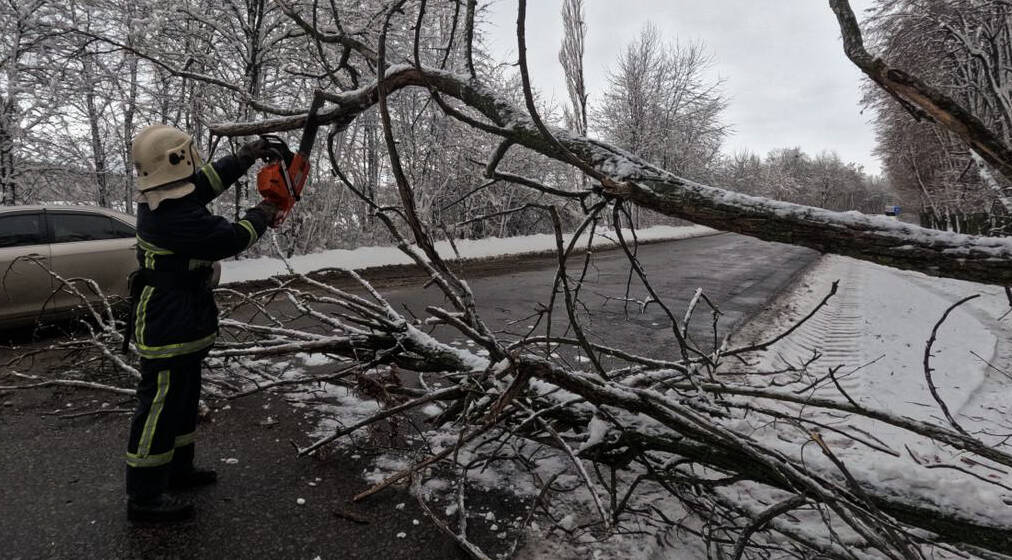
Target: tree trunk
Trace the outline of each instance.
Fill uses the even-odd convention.
[[[689,181],[659,168],[627,152],[557,128],[552,132],[566,149],[580,157],[601,174],[602,182],[599,191],[669,216],[770,241],[800,245],[925,274],[1000,285],[1012,284],[1012,240],[955,235],[854,212],[844,213],[739,194]],[[392,68],[383,83],[390,92],[408,86],[431,87],[476,109],[494,124],[479,124],[482,128],[558,161],[568,161],[555,145],[540,134],[528,116],[485,87],[440,70],[400,66]],[[327,96],[336,105],[320,114],[320,121],[343,129],[377,101],[378,86],[374,83],[361,89]],[[222,135],[245,135],[302,128],[306,117],[301,115],[247,123],[215,124],[211,129]]]
[[[136,114],[139,84],[138,75],[139,58],[127,55],[126,63],[128,68],[129,80],[129,88],[123,118],[122,128],[123,132],[123,140],[121,152],[124,173],[123,178],[123,195],[124,211],[130,214],[134,212],[133,196],[135,179],[134,175],[131,144],[135,131],[134,119]],[[135,32],[131,29],[128,34],[128,44],[132,46]]]
[[[12,99],[3,96],[0,100],[0,205],[13,205],[17,203],[17,183],[14,153],[15,145],[15,135],[13,129],[15,125],[16,108]]]
[[[88,84],[85,98],[91,136],[90,141],[92,151],[94,171],[97,189],[96,196],[96,202],[100,207],[110,207],[106,159],[100,125],[101,113],[96,103],[96,95],[94,82],[93,67],[89,58],[90,54],[85,53],[83,63],[84,80]]]

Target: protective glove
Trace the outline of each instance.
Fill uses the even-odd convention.
[[[277,222],[282,210],[273,202],[265,199],[260,202],[255,208],[263,212],[266,216],[268,225],[273,228],[277,227]]]
[[[247,168],[253,165],[256,160],[261,158],[265,158],[273,154],[270,148],[269,142],[263,138],[244,144],[239,150],[236,155],[240,162]]]

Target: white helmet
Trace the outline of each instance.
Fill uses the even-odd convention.
[[[191,180],[203,160],[196,150],[191,136],[173,127],[162,124],[155,124],[147,127],[135,136],[132,145],[132,156],[138,177],[136,201],[147,203],[152,210],[156,209],[162,200],[181,198],[194,191],[195,187]]]

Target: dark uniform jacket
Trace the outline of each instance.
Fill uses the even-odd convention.
[[[202,350],[212,345],[217,335],[217,309],[211,289],[212,262],[233,256],[250,247],[266,230],[269,217],[259,208],[250,208],[239,222],[233,223],[208,211],[206,205],[222,193],[246,172],[250,164],[230,155],[203,166],[193,177],[195,191],[180,199],[163,200],[153,212],[146,204],[139,204],[137,226],[137,257],[142,270],[143,288],[135,296],[134,339],[141,357],[150,359],[169,358]]]

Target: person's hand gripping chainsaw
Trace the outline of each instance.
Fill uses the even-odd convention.
[[[298,151],[293,154],[284,141],[275,135],[264,135],[260,138],[267,142],[266,150],[269,155],[263,158],[267,164],[257,173],[257,188],[264,200],[276,206],[278,210],[270,227],[277,228],[282,225],[301,195],[309,175],[310,167],[309,158],[319,125],[316,121],[316,116],[324,101],[321,95],[315,94],[307,117]]]

